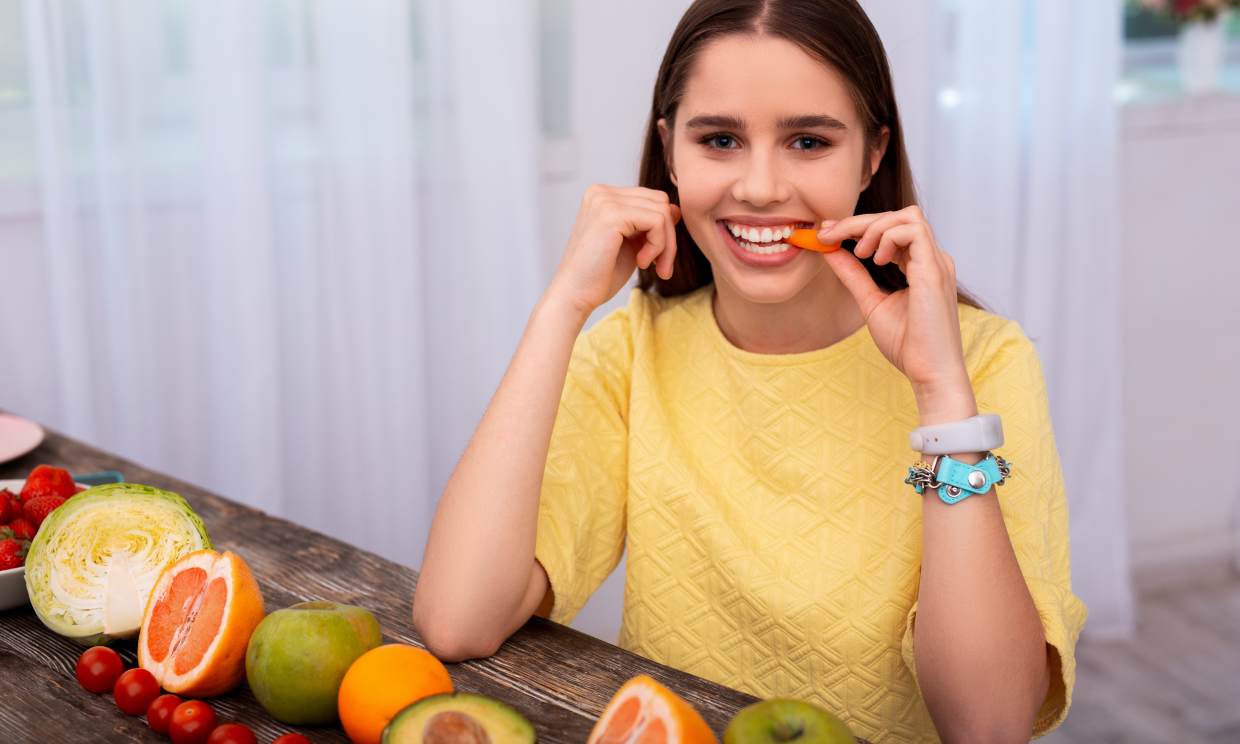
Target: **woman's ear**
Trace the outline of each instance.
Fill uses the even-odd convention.
[[[864,174],[861,191],[863,191],[869,186],[873,176],[877,171],[884,155],[890,139],[890,130],[888,126],[883,126],[877,141],[869,153],[868,169]]]
[[[666,163],[672,183],[678,187],[677,179],[672,164],[672,152],[670,147],[671,141],[671,133],[668,127],[666,118],[661,117],[656,121],[657,129],[661,140]]]

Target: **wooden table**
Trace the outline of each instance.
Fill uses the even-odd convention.
[[[411,625],[411,600],[417,572],[340,541],[239,504],[51,431],[39,448],[22,458],[0,465],[0,478],[24,478],[37,463],[63,466],[75,474],[117,469],[131,482],[147,484],[177,492],[185,497],[204,521],[215,548],[235,551],[248,562],[261,586],[268,612],[309,599],[327,599],[368,608],[379,619],[386,641],[423,645]],[[651,661],[561,625],[534,617],[490,658],[447,665],[457,690],[486,694],[514,706],[533,722],[540,742],[584,743],[594,722],[616,689],[631,676],[645,672],[692,702],[720,737],[733,712],[754,701],[753,697]],[[155,742],[168,740],[150,731],[143,717],[127,717],[117,709],[110,695],[91,695],[78,686],[72,669],[83,648],[45,628],[29,606],[0,613],[0,731],[4,741],[75,742]],[[250,726],[265,744],[279,734],[296,729],[277,723],[264,711],[244,685],[238,690],[212,702],[221,721],[240,721]],[[346,742],[340,728],[301,728],[315,742]],[[128,667],[136,665],[134,642],[120,647]]]

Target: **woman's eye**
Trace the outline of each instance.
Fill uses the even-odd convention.
[[[733,136],[725,134],[715,134],[702,138],[699,142],[715,149],[732,149],[732,145],[736,142]]]
[[[817,137],[807,136],[801,136],[794,141],[801,146],[795,149],[811,150],[820,149],[829,146],[830,143]]]
[[[724,150],[736,149],[737,143],[735,136],[725,134],[713,134],[701,138],[699,142],[711,149]],[[794,140],[794,149],[809,150],[816,150],[829,147],[831,143],[820,138],[806,135],[798,137]]]

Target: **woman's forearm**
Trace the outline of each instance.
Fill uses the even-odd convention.
[[[586,319],[580,310],[547,294],[534,309],[512,361],[442,494],[431,529],[414,597],[413,622],[426,644],[441,657],[454,660],[489,654],[535,610],[547,583],[534,558],[540,488],[550,441],[573,345]]]
[[[923,552],[918,607],[914,630],[917,672],[923,698],[944,741],[1029,741],[1033,723],[1049,686],[1047,650],[1042,625],[1010,542],[994,487],[987,493],[948,506],[928,490],[923,495]],[[978,414],[971,392],[920,402],[922,425],[965,419]],[[981,460],[984,453],[959,454],[952,457],[972,465]]]

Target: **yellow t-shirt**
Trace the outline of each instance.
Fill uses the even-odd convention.
[[[918,592],[922,542],[922,500],[903,480],[918,455],[908,445],[908,433],[920,423],[908,380],[881,354],[865,327],[825,349],[773,356],[742,351],[724,338],[711,311],[712,285],[687,295],[666,299],[634,289],[627,306],[604,317],[577,339],[558,411],[541,490],[536,553],[554,588],[553,621],[570,622],[628,549],[621,646],[638,654],[760,697],[788,696],[822,704],[875,744],[938,740],[915,678],[912,626]],[[1009,535],[1053,649],[1051,689],[1034,727],[1037,736],[1056,726],[1068,712],[1075,675],[1075,645],[1087,611],[1070,589],[1069,542],[1064,486],[1039,358],[1017,322],[962,304],[958,306],[965,359],[980,412],[1001,414],[1006,443],[997,452],[1012,462],[1013,477],[996,489]]]

